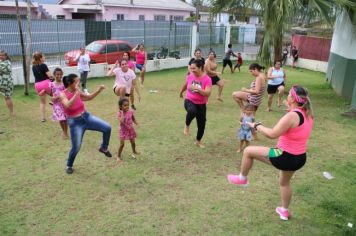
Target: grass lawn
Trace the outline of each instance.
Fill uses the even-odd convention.
[[[238,145],[236,134],[238,128],[239,110],[231,97],[232,91],[249,86],[252,79],[246,66],[242,66],[242,73],[225,73],[224,104],[216,101],[217,89],[215,85],[208,105],[206,130],[203,138],[206,148],[201,150],[195,146],[196,122],[192,122],[190,138],[182,135],[185,117],[183,102],[178,96],[187,68],[148,73],[142,93],[142,101],[137,104],[136,118],[142,127],[136,129],[138,136],[136,143],[140,154],[137,160],[130,159],[131,148],[128,141],[123,151],[124,165],[117,165],[114,158],[108,159],[97,151],[101,141],[101,135],[96,132],[86,132],[80,152],[74,164],[74,175],[68,175],[64,172],[70,140],[61,140],[59,125],[51,121],[40,123],[38,98],[32,87],[31,96],[23,96],[23,87],[17,87],[13,98],[16,116],[9,118],[4,102],[0,107],[0,235],[356,235],[355,228],[347,227],[348,222],[356,224],[356,140],[355,136],[356,120],[339,115],[348,110],[349,102],[337,96],[325,81],[325,74],[300,69],[294,70],[287,68],[287,88],[296,83],[308,87],[315,112],[315,125],[309,144],[307,164],[293,178],[294,195],[290,209],[293,216],[289,222],[282,222],[274,211],[280,201],[277,170],[262,163],[256,163],[249,175],[250,187],[242,189],[229,184],[226,179],[227,173],[238,173],[242,155],[235,152]],[[117,98],[112,91],[113,78],[96,78],[89,81],[88,87],[91,91],[100,84],[105,84],[108,88],[94,100],[86,103],[87,110],[109,122],[113,126],[110,148],[113,154],[117,153],[118,143]],[[274,112],[265,112],[267,100],[265,95],[263,104],[257,113],[256,119],[271,127],[285,112],[273,104]],[[276,142],[259,135],[259,140],[253,141],[252,145],[274,146]],[[323,171],[329,171],[335,178],[329,181],[323,177]],[[50,121],[50,107],[46,115]],[[149,92],[158,89],[158,94]]]

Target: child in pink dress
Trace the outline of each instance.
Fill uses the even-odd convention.
[[[67,133],[68,128],[66,120],[67,120],[66,116],[64,112],[63,106],[59,98],[61,92],[66,89],[65,88],[62,82],[63,71],[59,68],[55,68],[54,73],[55,81],[51,82],[49,86],[52,92],[52,99],[51,99],[53,103],[52,106],[53,113],[52,118],[53,121],[59,121],[59,123],[63,131],[62,136],[63,139],[68,139],[68,131]]]
[[[134,115],[134,111],[129,109],[129,101],[127,98],[124,98],[120,99],[119,104],[118,118],[120,122],[119,139],[120,137],[120,146],[118,150],[117,161],[117,162],[121,162],[122,160],[121,156],[124,146],[125,140],[130,140],[131,145],[133,153],[130,157],[135,158],[135,154],[139,154],[136,150],[135,137],[136,139],[136,132],[133,126],[134,123],[137,127],[138,125]]]

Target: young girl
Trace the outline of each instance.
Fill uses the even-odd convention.
[[[121,156],[124,146],[125,140],[130,140],[131,145],[133,153],[131,157],[136,159],[135,154],[139,154],[136,150],[136,146],[135,142],[136,134],[135,130],[133,126],[133,122],[137,126],[139,125],[138,124],[135,118],[134,113],[133,111],[129,109],[129,101],[127,98],[123,98],[119,100],[119,105],[118,118],[120,122],[120,129],[119,133],[120,141],[120,146],[118,150],[117,161],[117,162],[121,162],[122,160]]]
[[[244,143],[246,143],[246,147],[250,145],[249,144],[252,138],[252,129],[248,124],[249,121],[251,123],[255,121],[254,116],[255,107],[252,105],[250,104],[246,104],[240,118],[240,123],[241,127],[238,134],[238,138],[240,139],[240,146],[237,152],[241,152],[243,149]]]
[[[52,93],[52,99],[51,99],[53,103],[52,108],[53,112],[52,119],[54,121],[59,121],[59,123],[63,131],[62,136],[63,139],[68,139],[68,135],[67,131],[68,129],[66,120],[66,116],[64,112],[63,106],[60,100],[60,94],[65,88],[62,82],[63,71],[59,68],[56,68],[53,73],[55,78],[55,81],[51,82],[49,86],[50,86]]]

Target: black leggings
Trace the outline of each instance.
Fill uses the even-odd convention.
[[[197,124],[198,129],[197,132],[196,140],[199,141],[201,140],[204,134],[206,121],[206,104],[195,104],[191,101],[187,99],[185,99],[184,106],[187,112],[186,119],[186,125],[189,126],[194,118],[196,118]]]

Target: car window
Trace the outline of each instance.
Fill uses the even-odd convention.
[[[118,50],[116,45],[114,44],[108,44],[107,47],[107,53],[117,52]]]
[[[131,51],[131,47],[129,45],[122,43],[120,44],[119,45],[119,51],[122,52]]]
[[[86,49],[87,51],[96,52],[96,53],[99,52],[103,45],[96,42],[94,42],[90,43],[90,44],[86,46]]]

